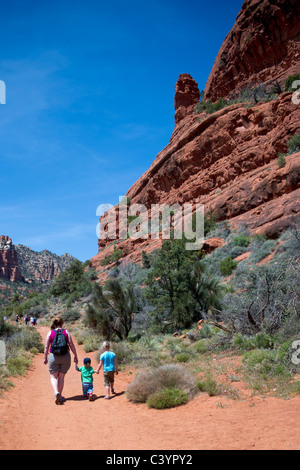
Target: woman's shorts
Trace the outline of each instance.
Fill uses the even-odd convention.
[[[71,365],[71,356],[69,352],[66,354],[61,356],[55,355],[52,353],[49,354],[48,362],[49,366],[49,370],[50,374],[54,374],[58,372],[65,374],[67,373]]]
[[[104,372],[104,382],[105,386],[110,386],[110,383],[114,383],[114,371],[106,371],[108,372]]]

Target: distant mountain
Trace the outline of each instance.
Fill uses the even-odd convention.
[[[41,293],[47,291],[52,280],[56,277],[74,261],[77,259],[67,253],[59,256],[47,250],[37,252],[23,245],[13,245],[11,238],[7,236],[1,235],[0,238],[0,310],[6,307],[16,294],[20,295],[23,299],[32,293]]]
[[[40,252],[35,251],[23,245],[14,245],[17,252],[19,265],[23,276],[26,281],[37,281],[42,283],[51,281],[55,278],[74,261],[77,259],[69,254],[64,254],[59,256],[47,250],[44,250]]]

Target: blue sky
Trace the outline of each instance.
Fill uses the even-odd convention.
[[[149,167],[157,155],[168,143],[174,128],[174,87],[180,73],[190,73],[203,89],[223,40],[232,27],[244,1],[163,0],[143,2],[134,0],[107,2],[101,0],[67,1],[0,0],[0,42],[1,46],[0,77],[6,84],[6,103],[0,106],[0,233],[11,237],[14,244],[24,244],[37,251],[47,249],[60,255],[66,252],[85,262],[97,253],[96,210],[101,203],[114,204]]]

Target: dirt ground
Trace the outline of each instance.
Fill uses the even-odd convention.
[[[206,394],[200,394],[185,405],[177,408],[162,410],[149,409],[145,404],[136,405],[128,401],[125,393],[127,384],[132,380],[134,375],[126,370],[119,373],[115,383],[116,395],[108,401],[104,399],[105,391],[102,371],[94,379],[95,400],[91,402],[82,399],[80,375],[72,365],[66,377],[64,395],[67,399],[64,405],[55,405],[49,378],[48,366],[43,365],[43,354],[38,354],[34,359],[32,367],[24,377],[13,380],[15,386],[0,400],[0,450],[185,450],[300,450],[299,427],[300,397],[285,399],[252,397],[250,393],[245,393],[243,400],[232,400],[221,397],[210,397]],[[76,345],[80,364],[86,355],[81,346]],[[38,328],[44,339],[48,330],[44,326]],[[96,366],[93,353],[91,353],[92,365]]]

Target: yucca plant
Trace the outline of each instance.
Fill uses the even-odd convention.
[[[115,333],[120,340],[127,339],[131,329],[136,309],[136,303],[133,285],[129,283],[129,284],[123,287],[117,279],[110,279],[102,286],[95,283],[93,294],[92,304],[89,304],[87,311],[87,318],[90,325],[100,330],[102,335],[108,339]]]

